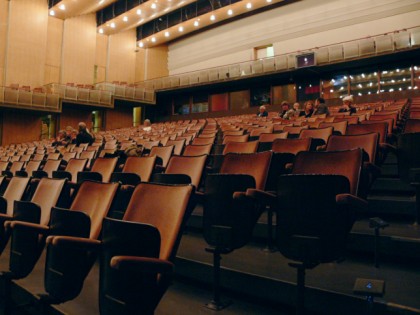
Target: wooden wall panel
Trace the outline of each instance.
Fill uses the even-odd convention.
[[[94,76],[94,68],[96,56],[96,19],[95,14],[89,14],[68,19],[64,22],[62,63],[61,76],[61,83],[65,84],[69,82],[84,84],[92,84]]]
[[[146,59],[147,65],[146,67],[147,71],[145,79],[151,79],[170,75],[169,74],[168,67],[168,47],[164,45],[160,46],[147,49],[146,55]]]
[[[8,33],[6,68],[6,84],[14,83],[18,83],[22,85],[38,86],[44,84],[44,68],[47,42],[48,10],[46,0],[20,0],[18,1],[10,1],[10,11]]]
[[[134,108],[130,107],[119,106],[113,109],[107,110],[106,109],[105,124],[105,130],[109,130],[121,128],[125,128],[133,126],[133,109]]]
[[[107,68],[107,76],[106,80],[110,82],[115,81],[119,81],[134,82],[135,74],[135,60],[136,56],[135,52],[136,46],[136,32],[134,28],[125,32],[109,36],[108,55],[109,53]]]
[[[41,135],[41,118],[44,113],[31,113],[23,111],[18,112],[16,111],[3,111],[3,116],[2,145],[5,145],[15,143],[19,143],[37,140],[39,140]]]
[[[98,66],[102,67],[106,67],[107,62],[107,58],[108,42],[109,37],[105,35],[99,34],[97,34],[96,41],[96,49],[95,64]]]
[[[45,71],[44,84],[53,83],[59,83],[60,81],[61,55],[62,57],[62,43],[63,35],[64,21],[50,16],[48,19],[47,42],[46,58],[45,65]]]
[[[92,125],[92,110],[86,109],[81,109],[77,108],[77,109],[66,106],[63,106],[63,109],[61,114],[60,115],[58,126],[58,130],[63,129],[64,129],[68,126],[70,126],[77,130],[78,127],[78,123],[81,122],[85,122],[90,130]]]
[[[5,60],[6,44],[7,32],[8,10],[8,6],[9,2],[5,0],[0,0],[0,86],[4,85],[3,79],[4,81]]]
[[[141,48],[139,48],[136,52],[135,74],[135,82],[145,81],[145,54],[146,50]]]

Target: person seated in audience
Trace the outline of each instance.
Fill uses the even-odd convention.
[[[71,144],[76,144],[76,140],[78,133],[79,132],[75,129],[72,129],[70,136],[71,142]]]
[[[288,102],[287,101],[283,101],[281,104],[281,112],[279,113],[279,117],[284,119],[288,119],[289,115],[289,112],[292,111]]]
[[[93,143],[94,139],[92,135],[88,132],[87,128],[86,123],[82,122],[79,122],[78,126],[79,130],[78,134],[76,137],[76,144],[79,145],[82,143],[87,143],[90,145]]]
[[[311,117],[314,111],[313,106],[313,105],[312,101],[307,101],[306,103],[305,101],[304,111],[302,111],[299,115],[299,117],[303,117],[307,118]]]
[[[319,115],[326,114],[327,116],[330,114],[327,106],[326,106],[324,98],[320,97],[315,100],[314,108],[314,112],[313,115]]]
[[[266,106],[263,105],[259,107],[259,110],[257,114],[257,117],[267,117],[268,115],[268,113],[266,109]]]
[[[353,96],[351,95],[349,95],[343,98],[343,104],[341,108],[340,108],[338,112],[342,113],[345,112],[350,112],[350,116],[351,115],[355,113],[356,113],[356,109],[353,105]]]
[[[295,117],[298,117],[301,111],[299,103],[294,103],[292,108],[287,111],[283,116],[282,118],[285,119],[291,119]]]
[[[68,146],[66,145],[70,142],[70,138],[67,137],[66,132],[65,130],[60,130],[58,133],[58,135],[54,142],[51,144],[54,146]]]
[[[151,121],[149,119],[145,119],[143,125],[144,127],[142,129],[147,132],[151,131],[152,127],[151,126]]]

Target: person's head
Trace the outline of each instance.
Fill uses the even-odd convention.
[[[296,111],[300,110],[300,104],[297,102],[293,104],[293,109]]]
[[[67,126],[65,131],[67,135],[70,135],[73,129],[71,126]]]
[[[144,122],[144,126],[151,126],[151,121],[149,119],[145,119]]]
[[[305,104],[305,111],[309,112],[309,111],[313,110],[313,105],[312,101],[307,101]]]
[[[87,128],[86,123],[82,122],[79,122],[78,126],[79,132],[86,131]]]
[[[71,138],[76,138],[76,137],[78,133],[79,132],[75,129],[72,129],[71,134]]]
[[[286,110],[287,111],[290,107],[289,103],[287,101],[283,101],[281,104],[281,107],[284,112]]]
[[[264,113],[266,111],[266,107],[263,105],[259,107],[259,111],[260,113]]]
[[[65,137],[66,135],[66,131],[64,130],[60,130],[59,129],[58,136],[60,139]]]
[[[315,102],[315,106],[317,107],[321,104],[325,104],[325,102],[324,98],[320,97],[316,99]]]
[[[349,96],[345,96],[343,99],[343,106],[346,107],[350,108],[352,106],[353,100],[353,96],[351,95],[347,95]]]

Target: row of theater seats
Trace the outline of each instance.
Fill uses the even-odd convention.
[[[87,213],[54,210],[43,215],[30,214],[28,220],[17,210],[16,216],[9,211],[5,212],[6,230],[3,235],[12,235],[12,246],[23,246],[23,250],[14,248],[11,258],[9,278],[24,277],[47,242],[46,290],[49,297],[45,300],[52,303],[63,302],[75,297],[80,290],[84,279],[98,252],[101,262],[108,266],[101,271],[100,294],[101,314],[119,314],[124,304],[130,314],[130,307],[155,307],[167,283],[161,287],[160,281],[171,270],[170,259],[160,257],[157,248],[144,248],[143,239],[150,239],[150,244],[157,244],[158,234],[163,238],[167,229],[176,229],[178,234],[172,238],[172,244],[178,244],[182,223],[177,228],[171,225],[157,226],[159,233],[135,227],[124,221],[136,221],[130,209],[150,201],[146,208],[168,208],[178,197],[178,193],[169,193],[174,187],[187,190],[188,197],[181,198],[184,208],[180,219],[165,222],[185,222],[197,201],[196,196],[201,197],[204,206],[203,221],[204,238],[210,246],[207,250],[213,253],[216,276],[220,265],[220,256],[243,246],[250,240],[255,223],[265,208],[277,214],[275,243],[283,255],[298,262],[294,265],[301,276],[306,268],[312,268],[321,263],[335,260],[343,255],[346,237],[356,217],[365,216],[367,204],[363,199],[377,173],[386,150],[396,150],[410,181],[416,160],[411,153],[418,143],[419,134],[413,132],[417,122],[409,119],[418,104],[414,102],[401,106],[396,127],[406,131],[389,144],[388,122],[349,125],[346,130],[361,128],[350,135],[335,135],[332,125],[319,129],[308,128],[300,131],[298,139],[288,138],[289,134],[277,133],[284,138],[272,141],[270,150],[257,153],[260,142],[253,141],[239,142],[225,141],[226,137],[244,136],[228,133],[237,129],[249,137],[249,131],[235,124],[244,124],[226,117],[229,123],[199,122],[161,125],[149,132],[129,128],[101,134],[99,148],[104,150],[107,143],[118,149],[143,139],[133,141],[134,137],[162,139],[176,134],[175,139],[191,132],[192,143],[180,149],[181,156],[173,154],[174,144],[166,164],[156,168],[157,157],[152,154],[153,147],[163,149],[169,146],[150,147],[149,156],[128,158],[123,162],[122,172],[112,173],[120,165],[118,158],[96,158],[89,173],[99,172],[102,184],[86,181],[81,182],[79,172],[76,177],[80,184],[66,189],[64,196],[68,196],[70,188],[75,189],[69,209],[84,210],[84,205],[77,202],[89,202],[78,197],[85,189],[95,196],[101,196],[105,193],[96,193],[97,187],[113,187],[115,201]],[[208,153],[217,151],[223,145],[219,168],[214,166],[217,153],[210,158],[205,155],[194,157],[184,153],[192,148],[205,146]],[[124,173],[134,173],[149,162],[149,172],[133,179],[113,178]],[[124,289],[124,285],[144,284],[147,292],[141,297]],[[163,186],[155,184],[139,183],[139,179],[175,184],[191,182],[193,186]],[[216,285],[213,301],[208,306],[217,309],[221,307],[220,295]],[[137,219],[144,224],[152,217],[154,226],[164,221],[156,214]],[[199,139],[212,139],[208,145],[194,143]],[[32,230],[32,236],[21,234],[14,236],[20,230]],[[76,261],[76,268],[66,265],[70,258]],[[103,232],[102,243],[97,240],[101,228]],[[113,209],[116,200],[123,200],[127,203],[117,202],[119,209]],[[144,190],[147,194],[136,197],[136,192]],[[10,178],[9,186],[21,177]],[[17,148],[3,148],[8,154]],[[29,259],[24,250],[35,253]],[[120,189],[118,181],[125,182],[124,189]],[[303,132],[314,132],[309,136],[301,136]],[[269,228],[269,243],[274,242]],[[328,139],[321,136],[328,129]],[[8,201],[9,193],[7,188],[4,195]],[[117,245],[109,253],[110,244]],[[175,245],[170,256],[176,255]],[[366,130],[371,126],[379,127],[373,130]],[[392,140],[398,130],[394,128]],[[51,179],[43,178],[39,184]],[[158,261],[149,257],[164,259]],[[156,272],[162,275],[156,279]],[[304,305],[302,299],[297,305]],[[158,189],[168,189],[164,193]]]

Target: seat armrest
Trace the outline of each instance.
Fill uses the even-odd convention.
[[[74,248],[76,247],[80,249],[94,250],[99,248],[101,244],[102,243],[98,240],[80,237],[68,236],[48,236],[46,240],[46,244],[49,245],[56,247],[68,248],[69,247]]]
[[[119,270],[123,269],[127,272],[132,272],[153,273],[172,273],[174,265],[169,261],[156,258],[143,257],[133,256],[115,256],[111,258],[110,264],[111,268]]]
[[[359,210],[366,211],[368,207],[368,203],[367,201],[355,196],[351,194],[338,194],[336,197],[336,202],[339,206],[340,205],[348,206],[355,209],[355,210]]]
[[[247,189],[246,193],[247,197],[255,199],[257,202],[265,206],[272,205],[276,204],[276,199],[277,197],[275,193],[276,192],[265,191],[257,189],[252,188],[248,189]]]
[[[44,225],[33,223],[21,221],[6,221],[5,224],[6,229],[16,229],[29,230],[34,232],[38,232],[40,234],[47,234],[49,230],[49,227]]]
[[[14,219],[13,218],[13,217],[6,214],[0,213],[0,221],[4,221],[2,222],[6,221]]]

